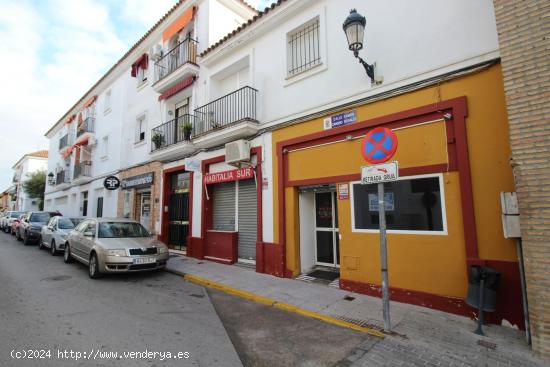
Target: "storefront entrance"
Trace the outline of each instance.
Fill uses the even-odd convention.
[[[142,193],[140,196],[140,223],[149,231],[151,230],[150,226],[151,220],[150,216],[151,212],[151,194],[149,193]]]
[[[316,265],[320,265],[332,267],[339,267],[339,234],[337,208],[336,191],[329,191],[325,192],[315,192],[315,253]]]
[[[300,187],[299,194],[300,236],[300,247],[301,273],[315,277],[318,275],[331,275],[325,280],[332,280],[338,277],[340,261],[338,212],[336,190],[335,185],[313,185],[315,186]],[[317,274],[327,272],[331,274]]]
[[[187,239],[189,232],[189,200],[190,178],[190,172],[177,172],[170,175],[170,186],[168,202],[168,244],[175,249],[181,250],[185,250],[187,245]]]

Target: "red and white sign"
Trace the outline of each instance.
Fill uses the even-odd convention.
[[[212,184],[233,181],[237,181],[241,180],[250,179],[254,177],[254,171],[252,167],[246,167],[244,168],[227,171],[212,173],[204,173],[203,180],[204,184]]]
[[[349,200],[349,187],[347,183],[342,183],[344,184],[338,184],[338,199],[341,200]]]

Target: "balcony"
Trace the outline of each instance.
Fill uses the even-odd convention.
[[[152,87],[157,93],[164,93],[166,90],[185,78],[198,75],[199,68],[196,63],[197,47],[198,42],[190,38],[187,38],[172,49],[154,64],[154,83]]]
[[[196,109],[195,114],[196,118],[193,139],[193,143],[199,148],[207,148],[222,144],[230,141],[251,136],[257,133],[259,129],[257,117],[257,100],[258,90],[248,86],[246,86]]]
[[[196,149],[194,145],[191,141],[193,137],[196,123],[196,118],[192,115],[186,114],[173,120],[167,122],[152,129],[151,136],[151,154],[154,159],[165,160],[192,153]]]
[[[61,150],[69,145],[69,134],[65,134],[59,141],[59,150]]]
[[[87,117],[83,122],[78,125],[77,130],[77,135],[76,133],[77,138],[86,133],[94,133],[95,117]]]
[[[70,176],[68,171],[62,170],[64,171],[57,172],[56,174],[56,178],[55,183],[58,187],[58,185],[66,184],[70,183]]]
[[[78,164],[75,165],[73,178],[74,180],[81,179],[90,178],[91,176],[91,172],[92,162],[90,161],[83,161]]]

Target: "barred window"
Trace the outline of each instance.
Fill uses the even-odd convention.
[[[321,63],[320,44],[320,31],[319,18],[313,19],[287,35],[287,66],[288,76],[293,76],[309,69]]]

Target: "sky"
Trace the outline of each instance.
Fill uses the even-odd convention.
[[[125,52],[175,4],[175,0],[0,0],[0,68],[2,74],[0,93],[0,193],[10,187],[13,174],[12,167],[24,154],[48,148],[48,141],[43,134],[60,119],[106,71],[120,59]],[[270,0],[246,0],[251,5],[262,10],[273,1]]]

